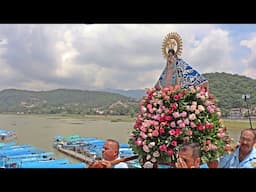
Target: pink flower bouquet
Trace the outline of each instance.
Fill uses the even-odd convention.
[[[204,88],[198,87],[191,87],[188,89],[182,89],[178,86],[160,89],[152,88],[147,91],[147,95],[141,101],[140,111],[128,142],[135,153],[139,155],[139,159],[144,163],[165,163],[174,164],[177,159],[177,152],[179,151],[179,147],[185,142],[196,142],[200,144],[201,154],[201,159],[202,163],[209,162],[215,160],[229,150],[232,138],[227,135],[227,130],[222,123],[220,110],[216,105],[213,97],[206,92]]]

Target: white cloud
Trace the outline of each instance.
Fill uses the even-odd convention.
[[[9,78],[10,76],[14,76],[15,75],[15,71],[8,65],[5,58],[5,53],[6,55],[7,49],[5,48],[1,48],[0,46],[0,75],[1,79],[0,84],[1,85],[0,88],[5,85],[5,84],[9,82]]]
[[[73,75],[78,71],[80,70],[80,67],[78,66],[74,63],[74,59],[79,53],[73,46],[72,44],[73,40],[73,34],[70,33],[70,31],[68,31],[64,33],[64,39],[61,41],[56,42],[56,48],[55,46],[56,55],[57,55],[59,59],[56,64],[56,69],[55,74],[59,77],[69,77]]]
[[[234,61],[232,60],[232,56],[231,54],[232,50],[232,46],[230,41],[230,37],[227,31],[222,30],[217,28],[218,29],[213,29],[209,31],[208,30],[208,35],[201,38],[203,39],[199,40],[195,40],[191,42],[195,45],[194,47],[189,49],[190,51],[186,56],[186,60],[193,66],[196,68],[202,73],[217,72],[221,72],[225,71],[232,72],[232,69],[234,65]]]
[[[4,38],[2,39],[0,39],[0,46],[5,45],[9,44],[8,43],[8,39]]]
[[[37,91],[50,90],[61,88],[60,85],[53,83],[48,83],[43,81],[37,80],[32,80],[28,81],[24,81],[22,82],[17,86],[13,88],[19,89],[23,89],[25,88],[27,90],[33,90]]]
[[[0,37],[6,37],[8,43],[4,46],[5,50],[0,45],[0,67],[5,70],[0,71],[1,78],[8,79],[9,84],[6,87],[21,85],[25,88],[49,89],[61,87],[66,88],[94,89],[107,88],[135,89],[153,86],[159,77],[166,63],[162,56],[161,50],[163,38],[170,32],[177,32],[181,35],[183,42],[183,49],[182,58],[201,73],[212,72],[231,72],[235,71],[235,66],[240,62],[234,60],[232,56],[234,50],[230,34],[218,25],[208,24],[97,24],[87,25],[81,24],[31,25],[12,25],[0,25]],[[255,60],[255,56],[251,56],[245,63],[253,69],[252,61]],[[254,50],[255,44],[251,40],[250,43],[245,43],[250,49]]]
[[[251,51],[249,56],[243,60],[243,63],[245,67],[244,71],[242,73],[243,75],[248,76],[252,78],[256,79],[256,37],[254,36],[249,40],[242,40],[240,43],[241,46],[244,46],[250,49],[250,51]]]

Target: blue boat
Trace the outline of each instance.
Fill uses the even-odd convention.
[[[23,158],[19,159],[20,158],[12,159],[5,159],[4,163],[4,167],[7,168],[19,168],[22,163],[28,162],[32,162],[45,161],[43,160],[47,161],[52,160],[52,157],[25,157],[27,158]]]
[[[69,164],[70,162],[69,160],[64,158],[64,159],[49,160],[45,160],[32,162],[23,162],[21,163],[19,168],[40,168],[44,166],[53,167],[55,166],[53,165],[62,164]]]
[[[44,158],[51,157],[55,154],[52,152],[46,152],[42,151],[44,152],[35,153],[31,154],[33,153],[26,154],[14,155],[10,155],[6,156],[6,158],[13,159],[21,159],[33,157],[40,157]]]
[[[36,152],[36,148],[32,147],[25,147],[27,148],[22,148],[11,150],[2,151],[0,152],[0,156],[16,155],[23,154],[30,154],[34,152]]]
[[[29,145],[25,144],[26,145],[18,145],[6,146],[2,146],[4,147],[0,148],[0,153],[2,151],[13,150],[22,148],[31,147],[33,146]]]
[[[47,168],[60,169],[64,169],[68,168],[75,169],[80,168],[78,169],[85,168],[88,166],[84,163],[71,163],[69,164],[41,164],[35,165],[25,166],[19,167],[22,168]]]
[[[7,141],[17,138],[16,133],[14,131],[10,130],[0,130],[0,140],[5,141]]]
[[[4,143],[0,143],[0,149],[7,147],[16,145],[16,142],[12,141],[10,142]]]

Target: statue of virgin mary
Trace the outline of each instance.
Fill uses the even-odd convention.
[[[186,62],[182,59],[177,56],[181,56],[182,46],[182,40],[178,33],[169,33],[165,38],[163,42],[162,51],[163,55],[167,60],[166,66],[165,67],[160,77],[155,85],[156,88],[162,88],[169,87],[175,85],[180,85],[182,89],[183,88],[187,88],[191,86],[202,86],[206,88],[208,91],[208,82],[206,78],[197,71],[194,69]]]

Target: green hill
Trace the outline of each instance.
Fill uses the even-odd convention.
[[[139,109],[139,103],[138,99],[145,95],[145,90],[138,90],[118,91],[119,94],[102,91],[90,91],[66,89],[60,89],[49,91],[31,91],[23,90],[9,89],[7,90],[0,91],[0,113],[33,113],[38,114],[47,113],[45,114],[54,113],[83,114],[104,114],[127,115],[135,116]],[[205,73],[204,75],[208,80],[210,93],[214,96],[217,101],[217,104],[220,108],[224,116],[229,115],[232,108],[242,108],[246,109],[246,104],[241,96],[244,94],[251,94],[248,103],[251,109],[256,108],[256,80],[248,77],[235,74],[221,73]],[[133,98],[130,97],[132,93]]]
[[[246,108],[246,104],[243,98],[242,97],[243,94],[250,94],[250,99],[248,99],[248,103],[250,107],[251,108],[252,108],[256,107],[256,80],[248,77],[235,74],[221,73],[205,73],[207,74],[202,74],[208,79],[209,83],[209,89],[211,94],[217,99],[217,103],[220,108],[222,109],[223,115],[224,115],[229,112],[231,108]]]
[[[78,90],[64,89],[60,89],[49,91],[31,91],[23,90],[10,89],[6,90],[0,91],[0,112],[4,113],[8,112],[23,113],[66,113],[93,114],[101,111],[105,111],[111,107],[112,113],[115,108],[111,106],[117,102],[126,105],[133,103],[137,103],[132,98],[117,94],[110,93],[98,91],[88,91]]]

